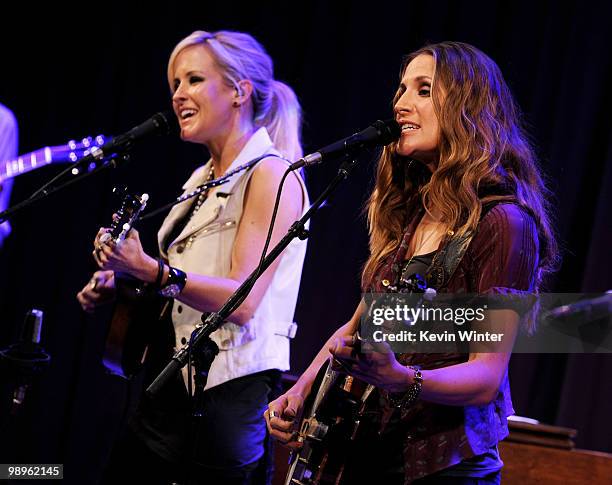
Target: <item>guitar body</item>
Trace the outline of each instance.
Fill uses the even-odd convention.
[[[151,327],[158,322],[170,301],[161,297],[157,293],[141,289],[142,282],[116,273],[115,280],[117,295],[112,317],[110,323],[103,358],[103,365],[112,373],[127,379],[139,372],[144,363],[150,341]]]
[[[376,388],[343,372],[341,364],[331,358],[319,371],[304,406],[304,415],[298,433],[298,440],[303,442],[303,447],[292,454],[292,459],[284,485],[341,485],[347,458],[354,449],[354,442],[361,437],[367,439],[372,430],[369,416],[373,406],[371,397]],[[396,293],[425,294],[426,286],[425,280],[418,274],[408,276],[402,275],[399,286],[390,288]],[[355,350],[361,352],[361,336],[357,335]],[[395,325],[402,327],[411,322],[398,321]],[[386,293],[388,301],[392,301],[392,293]]]
[[[140,370],[145,360],[148,346],[150,342],[151,328],[162,316],[162,311],[169,300],[160,297],[155,290],[141,281],[135,279],[126,274],[115,273],[116,301],[109,327],[103,359],[104,366],[112,373],[128,379]],[[100,238],[101,243],[106,243],[112,240],[116,244],[121,244],[146,206],[148,199],[148,195],[137,196],[129,194],[125,189],[121,206],[115,215],[109,231]]]
[[[351,453],[352,444],[359,434],[368,401],[374,387],[339,371],[331,360],[322,366],[313,385],[319,391],[311,393],[305,403],[304,414],[300,428],[298,440],[303,442],[303,447],[293,453],[285,485],[329,485],[341,483],[347,456]]]

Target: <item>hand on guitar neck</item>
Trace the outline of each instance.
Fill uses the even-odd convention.
[[[384,342],[379,343],[360,340],[356,334],[350,337],[337,337],[329,348],[330,353],[334,359],[334,364],[337,369],[346,373],[378,388],[393,393],[406,392],[413,380],[413,371],[402,365],[398,362],[388,344]]]
[[[116,243],[113,238],[109,238],[105,236],[109,234],[110,229],[101,227],[95,239],[93,255],[99,267],[104,270],[109,270],[126,274],[141,281],[151,283],[155,281],[158,269],[158,265],[157,260],[146,254],[143,249],[140,240],[138,231],[132,228],[124,239],[120,243]]]
[[[161,267],[156,260],[147,255],[142,248],[138,233],[133,227],[148,199],[148,195],[136,196],[125,192],[121,207],[113,216],[113,221],[110,228],[100,228],[94,240],[93,257],[101,270],[94,273],[93,277],[76,296],[84,311],[92,312],[100,305],[113,301],[114,306],[106,340],[106,344],[102,360],[105,367],[113,374],[126,378],[133,376],[141,369],[146,357],[151,335],[147,330],[161,319],[163,308],[167,308],[167,301],[159,297],[155,287],[147,287],[146,283],[157,281],[157,274]],[[150,276],[146,271],[146,262],[152,262],[153,269]]]
[[[91,279],[76,296],[84,311],[92,313],[97,306],[113,301],[116,295],[115,272],[123,272],[146,282],[147,275],[134,268],[139,267],[142,271],[143,261],[148,262],[152,261],[155,267],[155,275],[157,271],[157,262],[145,254],[140,243],[138,232],[132,228],[134,223],[145,206],[149,196],[145,194],[139,197],[131,195],[125,191],[121,207],[113,216],[112,228],[100,228],[93,242],[94,248],[92,254],[101,271],[95,272]]]

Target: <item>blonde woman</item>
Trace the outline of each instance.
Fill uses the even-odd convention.
[[[300,107],[293,90],[273,77],[273,62],[258,42],[248,34],[225,31],[211,33],[198,30],[178,43],[168,61],[168,76],[174,111],[179,121],[182,140],[206,146],[211,158],[206,164],[194,172],[183,187],[187,193],[210,178],[216,178],[255,158],[263,157],[253,169],[234,175],[229,183],[173,207],[159,231],[160,260],[143,252],[136,230],[119,247],[102,243],[100,238],[107,229],[101,229],[95,241],[94,256],[101,270],[93,276],[97,285],[87,285],[77,296],[84,309],[90,311],[113,295],[114,272],[120,271],[150,284],[159,284],[162,295],[174,298],[172,310],[164,320],[151,324],[158,337],[149,354],[147,381],[151,379],[164,367],[176,347],[184,346],[203,312],[216,311],[258,265],[271,217],[278,184],[289,162],[300,158]],[[118,484],[129,472],[136,483],[249,483],[262,480],[265,458],[266,428],[262,413],[280,381],[280,372],[289,368],[289,340],[295,333],[293,319],[306,243],[295,240],[261,277],[245,301],[221,328],[210,336],[221,350],[212,364],[204,393],[203,416],[193,420],[183,373],[154,399],[144,396],[130,422],[127,436],[116,446],[104,481]],[[308,205],[307,190],[298,174],[286,180],[271,243],[277,242]]]

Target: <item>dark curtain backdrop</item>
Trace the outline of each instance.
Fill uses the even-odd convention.
[[[304,108],[304,144],[307,152],[365,127],[373,120],[389,116],[402,56],[429,41],[460,40],[479,46],[498,62],[519,102],[555,197],[556,228],[564,249],[563,265],[550,287],[557,292],[602,291],[612,288],[610,205],[612,185],[610,14],[605,2],[566,1],[562,8],[558,2],[517,0],[513,2],[323,2],[172,2],[160,7],[141,3],[131,15],[127,2],[114,5],[99,3],[70,10],[15,3],[16,14],[3,14],[0,32],[1,60],[0,101],[11,108],[19,120],[21,153],[97,133],[118,134],[170,105],[165,63],[175,43],[195,29],[231,29],[252,32],[267,48],[275,61],[277,77],[295,87]],[[17,216],[13,221],[13,233],[0,256],[0,347],[8,345],[28,308],[45,310],[43,343],[52,356],[52,364],[28,394],[25,409],[0,432],[1,463],[65,463],[66,483],[94,483],[125,413],[135,405],[139,390],[137,381],[131,387],[104,372],[100,359],[104,344],[105,316],[89,317],[82,313],[74,297],[94,269],[91,256],[92,240],[99,226],[108,224],[114,207],[110,193],[112,185],[124,182],[133,191],[150,193],[152,209],[174,196],[192,169],[208,158],[202,150],[173,139],[157,139],[135,148],[130,165],[90,179]],[[367,254],[367,233],[361,209],[372,183],[371,156],[365,155],[358,170],[313,221],[297,313],[300,329],[293,345],[293,371],[299,374],[329,334],[349,318],[359,298],[359,272]],[[516,413],[578,429],[578,447],[612,452],[612,423],[610,416],[612,361],[610,355],[540,355],[512,357],[511,378]],[[61,169],[54,165],[17,178],[12,201],[20,201]],[[336,171],[333,163],[309,169],[306,179],[312,196],[317,196]],[[140,229],[146,248],[153,252],[158,219]]]

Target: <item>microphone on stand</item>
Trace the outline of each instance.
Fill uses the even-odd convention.
[[[144,122],[136,126],[125,133],[117,136],[108,142],[101,146],[92,148],[90,154],[82,158],[79,162],[84,165],[85,164],[102,160],[116,153],[127,151],[137,142],[145,138],[156,135],[167,135],[173,133],[178,132],[178,121],[172,110],[167,110],[155,114]]]
[[[355,150],[369,146],[373,146],[386,145],[398,139],[401,133],[401,129],[394,119],[383,120],[385,121],[377,120],[365,129],[346,138],[338,141],[322,148],[315,152],[307,155],[295,162],[290,167],[291,171],[306,166],[317,164],[328,158],[333,158],[339,155],[349,153]]]
[[[545,313],[545,318],[550,319],[554,319],[574,317],[580,317],[581,321],[585,322],[592,321],[599,318],[606,317],[610,318],[612,314],[612,289],[605,294],[596,298],[588,299],[565,305],[559,306]]]
[[[50,361],[50,357],[40,345],[40,340],[43,318],[43,311],[36,309],[31,309],[26,315],[20,334],[19,340],[5,349],[0,350],[0,364],[6,367],[7,373],[11,376],[15,386],[11,396],[10,414],[15,415],[25,400],[26,394],[34,379],[46,368]]]

